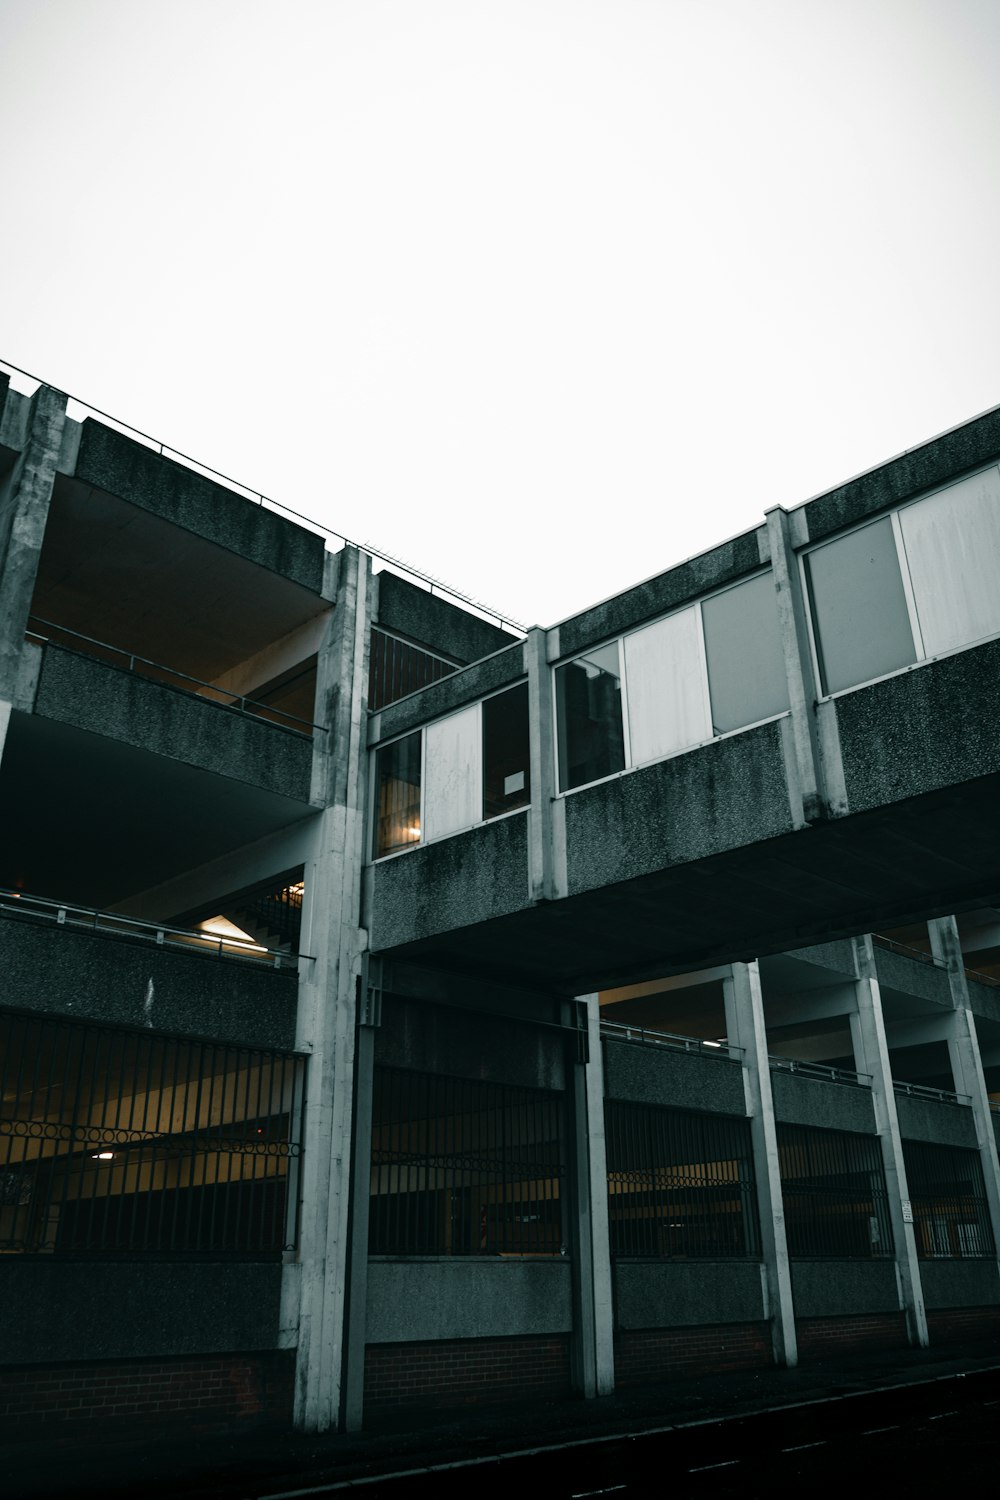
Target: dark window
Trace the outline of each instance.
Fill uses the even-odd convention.
[[[788,710],[789,704],[773,577],[768,572],[702,602],[702,613],[714,733],[723,733]]]
[[[0,1019],[0,1250],[70,1255],[188,1255],[225,1253],[252,1258],[271,1258],[294,1246],[305,1059],[289,1055],[120,1029],[6,1014]]]
[[[922,1259],[939,1258],[992,1257],[995,1252],[987,1205],[981,1164],[977,1151],[909,1141],[903,1141],[903,1148],[906,1173],[913,1214],[918,1256]]]
[[[564,1169],[563,1098],[561,1094],[378,1066],[374,1076],[369,1250],[371,1254],[439,1255],[560,1254],[564,1243],[561,1188]]]
[[[371,633],[369,667],[368,708],[374,711],[457,670],[456,665],[436,655],[373,627]]]
[[[421,732],[415,732],[378,750],[376,758],[376,805],[375,854],[377,858],[420,842],[421,830],[420,816]]]
[[[887,517],[809,552],[806,560],[823,689],[829,694],[875,678],[916,661],[912,635],[891,522]]]
[[[529,733],[528,714],[528,685],[523,683],[506,692],[484,700],[482,707],[483,724],[484,800],[483,817],[488,818],[530,803]]]
[[[562,666],[556,670],[557,729],[559,753],[559,777],[560,791],[576,787],[622,770],[625,764],[618,643],[611,643]]]
[[[892,1256],[893,1244],[879,1139],[858,1134],[778,1123],[777,1137],[788,1251],[793,1258],[867,1258]]]
[[[611,1254],[621,1257],[692,1258],[758,1258],[760,1249],[749,1126],[745,1119],[607,1101],[605,1108]]]

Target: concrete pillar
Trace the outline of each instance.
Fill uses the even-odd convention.
[[[350,1239],[348,1267],[348,1287],[343,1364],[341,1425],[344,1431],[359,1431],[363,1423],[364,1380],[366,1329],[374,1069],[376,1031],[381,1022],[381,960],[369,957],[363,964],[360,982],[360,1009],[356,1042],[352,1139]]]
[[[64,432],[66,396],[42,386],[31,399],[9,395],[4,414],[3,441],[21,448],[12,468],[0,484],[0,758],[13,708],[30,708],[20,688],[24,640]]]
[[[604,1111],[603,1057],[600,1035],[599,997],[596,993],[576,998],[580,1029],[572,1045],[576,1050],[567,1060],[570,1071],[568,1094],[571,1111],[568,1210],[573,1282],[573,1327],[572,1372],[574,1386],[585,1398],[610,1394],[614,1387],[613,1306],[609,1232]]]
[[[1000,1261],[1000,1169],[986,1082],[984,1077],[976,1026],[969,999],[968,987],[957,924],[953,916],[930,920],[928,924],[932,953],[946,965],[953,1009],[947,1042],[956,1091],[970,1097],[994,1243]]]
[[[786,754],[790,799],[795,821],[800,826],[848,812],[837,725],[831,704],[818,704],[819,688],[813,666],[808,624],[808,605],[791,533],[791,517],[781,506],[765,513],[790,704],[791,755]]]
[[[555,737],[551,670],[548,663],[548,632],[533,626],[524,642],[525,664],[528,677],[531,798],[529,818],[529,891],[532,902],[550,901],[566,894],[566,863],[564,801],[556,796]]]
[[[866,935],[855,939],[853,943],[858,976],[856,984],[857,1009],[850,1019],[857,1071],[870,1075],[877,1131],[880,1141],[890,1220],[894,1239],[900,1306],[905,1316],[909,1341],[913,1346],[925,1347],[929,1341],[913,1222],[909,1209],[909,1197],[873,947],[871,937]]]
[[[784,1220],[779,1161],[759,969],[756,961],[749,964],[735,963],[724,983],[728,1043],[743,1049],[743,1071],[747,1111],[749,1118],[774,1359],[778,1365],[794,1366],[798,1361],[791,1279]]]
[[[335,604],[318,662],[317,716],[328,732],[317,732],[313,769],[313,801],[323,801],[314,855],[305,870],[302,950],[316,957],[304,965],[299,990],[296,1046],[310,1054],[303,1153],[300,1254],[296,1268],[299,1307],[294,1419],[300,1429],[321,1432],[339,1425],[342,1401],[342,1363],[347,1300],[357,984],[368,939],[360,921],[366,774],[365,723],[370,615],[370,558],[347,546],[336,558],[339,570]]]

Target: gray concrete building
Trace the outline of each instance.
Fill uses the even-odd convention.
[[[1000,1088],[1000,594],[1000,410],[991,412],[550,628],[518,632],[97,418],[68,418],[65,397],[45,387],[25,397],[0,378],[0,1287],[0,1410],[54,1430],[113,1420],[293,1423],[308,1430],[357,1427],[399,1408],[577,1392],[583,1398],[678,1373],[807,1360],[848,1348],[1000,1336],[1000,1176],[995,1129]]]

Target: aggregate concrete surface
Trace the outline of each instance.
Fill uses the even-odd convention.
[[[556,1450],[550,1457],[586,1464],[589,1444],[596,1460],[607,1443],[661,1430],[730,1422],[770,1412],[769,1424],[798,1421],[802,1404],[829,1404],[887,1389],[924,1386],[984,1372],[1000,1372],[1000,1350],[980,1344],[941,1346],[932,1351],[883,1351],[786,1370],[771,1369],[676,1379],[591,1401],[572,1399],[462,1411],[411,1413],[373,1422],[362,1434],[307,1435],[278,1430],[188,1436],[183,1429],[153,1436],[115,1435],[113,1428],[83,1440],[55,1435],[3,1443],[0,1489],[6,1500],[43,1500],[47,1497],[171,1500],[182,1495],[188,1500],[254,1500],[329,1489],[374,1498],[395,1475],[410,1476],[391,1490],[428,1495],[451,1493],[466,1463],[467,1493],[484,1495],[485,1460]],[[500,1465],[514,1479],[518,1466]]]

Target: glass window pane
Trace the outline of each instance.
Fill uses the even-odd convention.
[[[429,840],[440,838],[478,823],[482,816],[482,751],[479,704],[474,705],[428,726],[425,731],[424,839]]]
[[[709,706],[698,631],[697,610],[692,606],[625,637],[625,657],[628,691],[631,760],[634,765],[657,759],[712,738]]]
[[[376,756],[376,809],[375,858],[420,842],[420,806],[421,733],[417,731],[379,750]]]
[[[900,511],[901,526],[925,651],[928,656],[982,639],[1000,631],[1000,591],[997,587],[997,559],[1000,555],[1000,470],[994,468],[965,480]]]
[[[887,517],[816,549],[806,557],[824,692],[835,692],[914,663],[916,659],[891,522]]]
[[[756,577],[703,602],[702,611],[714,733],[723,733],[788,710],[789,704],[773,577],[770,572]]]
[[[562,666],[556,670],[557,722],[560,790],[566,790],[623,770],[625,765],[618,644],[612,643]]]
[[[508,691],[485,700],[482,705],[483,717],[484,794],[483,817],[488,818],[530,803],[530,791],[528,705],[528,685],[524,683]]]

